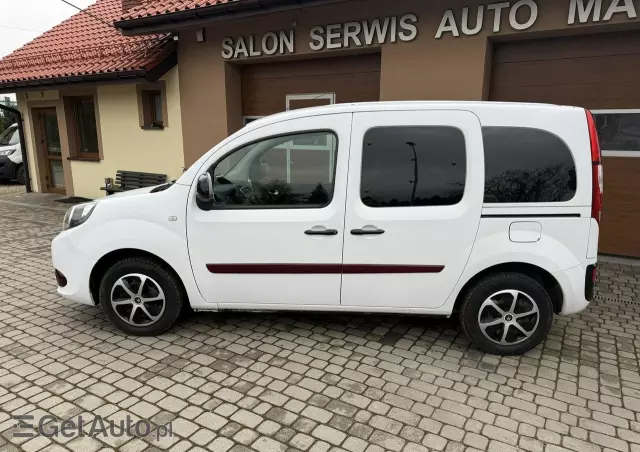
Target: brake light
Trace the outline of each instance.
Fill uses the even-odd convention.
[[[587,110],[586,112],[591,149],[592,167],[592,216],[599,224],[601,219],[603,202],[603,172],[601,151],[595,121],[592,114]]]

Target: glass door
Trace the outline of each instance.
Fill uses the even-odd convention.
[[[40,123],[40,153],[44,156],[46,188],[48,192],[66,194],[61,145],[58,124],[56,110],[52,108],[39,110],[38,116]]]

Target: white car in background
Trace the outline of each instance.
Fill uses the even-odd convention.
[[[343,104],[290,111],[254,121],[207,152],[174,183],[128,192],[72,207],[64,218],[63,231],[52,242],[52,257],[61,296],[89,305],[100,304],[108,318],[121,330],[134,335],[157,335],[170,328],[187,304],[197,311],[240,310],[280,310],[418,314],[459,317],[464,331],[476,346],[493,354],[521,354],[539,345],[548,334],[554,314],[570,315],[585,310],[593,296],[602,198],[601,152],[592,113],[581,108],[531,104],[428,102]]]
[[[17,124],[13,124],[6,129],[0,136],[0,180],[11,181],[16,181],[21,184],[25,184],[25,175],[20,144],[18,128]]]

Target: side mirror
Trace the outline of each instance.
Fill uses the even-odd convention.
[[[196,197],[198,201],[205,202],[210,202],[214,199],[213,190],[213,182],[210,173],[206,172],[206,173],[201,174],[198,178],[196,189]]]

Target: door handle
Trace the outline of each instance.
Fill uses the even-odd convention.
[[[350,231],[352,235],[360,236],[371,235],[380,235],[385,233],[385,231],[381,229],[354,229]]]
[[[321,230],[307,230],[306,229],[305,234],[311,236],[334,236],[338,234],[338,231],[334,229],[323,229]]]

